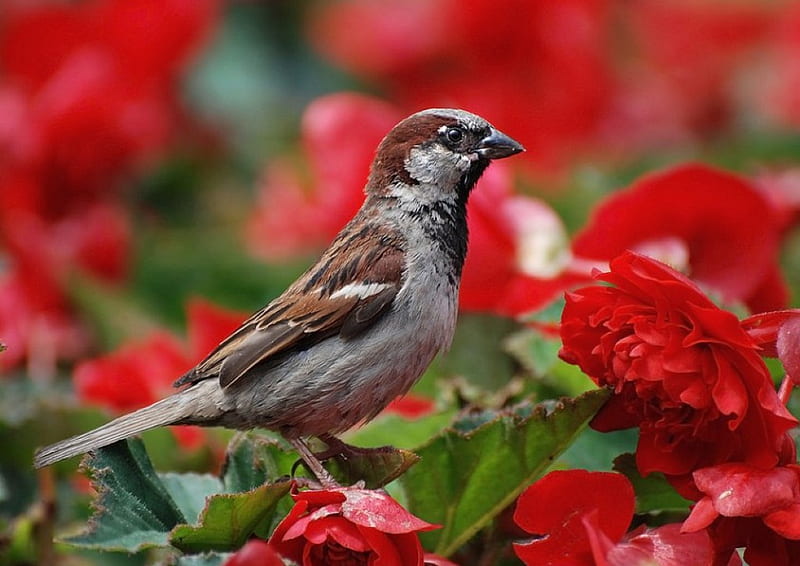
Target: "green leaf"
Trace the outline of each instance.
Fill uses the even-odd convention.
[[[273,458],[269,453],[274,443],[251,432],[237,434],[228,445],[225,461],[222,472],[226,491],[232,493],[250,490],[265,483],[268,477],[275,479],[281,474],[277,463],[268,475],[266,468],[268,462],[273,462]]]
[[[95,503],[96,510],[87,532],[67,539],[68,543],[83,547],[132,552],[136,552],[145,548],[168,545],[168,533],[176,525],[187,520],[156,474],[145,451],[140,439],[130,439],[99,450],[87,458],[85,465],[93,479],[93,484],[100,494]]]
[[[238,548],[255,532],[266,536],[277,519],[283,517],[286,510],[279,505],[291,485],[288,474],[297,458],[294,454],[283,451],[274,440],[251,432],[237,435],[229,445],[223,472],[223,484],[217,491],[224,491],[209,496],[196,524],[192,525],[184,524],[176,526],[170,537],[170,542],[183,551],[193,553],[212,550],[226,551]],[[273,483],[264,483],[277,478],[283,478]]]
[[[586,393],[577,399],[565,399],[555,404],[550,403],[533,406],[529,403],[501,412],[471,416],[443,432],[426,445],[416,450],[422,460],[401,478],[411,512],[427,521],[443,525],[442,529],[420,535],[425,547],[445,556],[452,554],[511,503],[529,484],[541,475],[570,443],[607,399],[608,393],[602,389]]]
[[[626,453],[617,457],[614,461],[614,470],[623,474],[632,482],[636,495],[636,513],[640,514],[670,512],[687,512],[692,502],[680,496],[661,473],[649,473],[646,478],[641,476],[636,465],[634,453]]]
[[[639,434],[638,429],[633,428],[607,432],[599,432],[587,426],[577,437],[567,450],[562,453],[555,466],[560,467],[598,471],[612,471],[614,464],[614,459],[621,453],[635,451]]]
[[[139,439],[122,442],[100,450],[88,460],[87,465],[100,495],[96,505],[97,509],[88,532],[66,541],[73,545],[104,550],[135,552],[147,548],[173,546],[188,552],[211,550],[229,550],[239,547],[257,530],[261,534],[268,533],[277,516],[282,517],[285,510],[277,504],[288,491],[290,483],[287,478],[272,484],[264,482],[269,478],[285,476],[297,457],[283,451],[272,440],[251,434],[237,436],[230,444],[222,479],[210,475],[165,473],[156,474]]]
[[[388,446],[373,448],[367,448],[349,447],[347,454],[337,455],[327,463],[327,467],[338,481],[343,485],[351,485],[359,481],[363,481],[367,489],[376,489],[382,487],[401,476],[408,469],[419,461],[419,457],[412,452]]]
[[[197,474],[189,473],[183,474],[165,473],[158,475],[165,488],[181,511],[186,520],[193,523],[197,521],[205,505],[206,498],[224,490],[223,482],[219,478],[206,474]]]
[[[265,484],[258,488],[244,493],[234,494],[218,494],[210,497],[197,525],[193,526],[182,524],[174,528],[170,536],[170,543],[188,554],[211,550],[231,550],[240,547],[262,523],[270,520],[279,500],[290,491],[291,481],[285,480],[274,484]]]

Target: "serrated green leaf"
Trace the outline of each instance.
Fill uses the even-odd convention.
[[[85,465],[93,479],[93,483],[100,495],[95,502],[96,511],[90,522],[89,531],[64,541],[76,546],[109,550],[136,552],[145,548],[168,546],[168,533],[175,525],[186,521],[185,517],[156,474],[145,451],[140,439],[129,439],[98,450],[86,460]]]
[[[252,433],[242,433],[236,435],[228,445],[225,462],[223,466],[223,475],[226,492],[232,493],[250,490],[263,484],[267,479],[267,472],[265,468],[268,459],[265,455],[266,449],[264,445],[271,444],[266,439],[256,436]],[[279,474],[278,470],[274,470],[272,478],[276,479]]]
[[[614,461],[614,470],[623,474],[632,482],[636,495],[636,514],[671,512],[687,512],[692,502],[680,496],[661,473],[651,473],[646,477],[641,476],[636,465],[634,453],[625,453],[617,457]]]
[[[182,524],[175,527],[170,535],[170,542],[176,547],[187,553],[194,553],[213,550],[221,551],[232,550],[240,547],[261,524],[271,519],[279,500],[290,491],[291,480],[285,480],[274,484],[266,484],[245,493],[231,494],[216,494],[209,498],[196,526]]]
[[[575,399],[563,399],[551,411],[540,405],[531,410],[530,404],[524,404],[464,433],[450,428],[416,451],[422,460],[401,478],[411,512],[427,521],[443,525],[442,529],[421,534],[424,546],[443,556],[449,556],[508,506],[528,485],[542,474],[575,437],[607,399],[608,392],[596,389]]]
[[[196,524],[191,525],[185,524],[176,526],[170,537],[171,543],[185,552],[226,551],[238,548],[253,534],[264,536],[269,534],[273,525],[284,516],[291,504],[286,495],[290,487],[289,475],[297,459],[296,453],[284,451],[276,439],[252,431],[236,435],[229,444],[223,471],[222,487],[205,500],[205,504]]]
[[[197,521],[205,505],[206,498],[224,490],[223,482],[217,477],[207,474],[186,473],[182,474],[170,473],[164,473],[158,475],[164,486],[188,522],[193,523]]]

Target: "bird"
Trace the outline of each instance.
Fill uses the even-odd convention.
[[[431,108],[414,113],[394,126],[379,143],[366,182],[364,203],[317,261],[283,292],[253,315],[174,384],[178,390],[170,396],[85,433],[42,448],[34,456],[35,469],[100,448],[157,427],[182,424],[225,427],[242,430],[265,428],[278,433],[292,446],[323,486],[337,485],[307,443],[315,436],[330,446],[340,443],[336,435],[374,418],[385,406],[411,388],[439,352],[448,350],[456,327],[459,287],[468,244],[467,199],[491,161],[524,152],[522,145],[472,112],[449,108]]]

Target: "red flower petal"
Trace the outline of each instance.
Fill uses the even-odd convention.
[[[357,526],[340,516],[328,516],[313,521],[309,521],[302,531],[302,535],[311,543],[319,545],[323,544],[328,540],[332,540],[345,548],[358,552],[366,552],[370,550],[371,546],[365,540]],[[296,527],[301,523],[296,523],[292,528]],[[287,538],[291,538],[291,535],[287,534]]]
[[[754,295],[764,279],[774,275],[778,248],[778,222],[774,210],[760,193],[747,182],[726,172],[699,165],[685,165],[643,177],[628,189],[613,194],[595,210],[591,221],[573,240],[573,251],[580,257],[607,261],[628,249],[634,249],[652,240],[674,237],[685,243],[689,251],[689,268],[692,278],[722,292],[726,298],[734,300],[762,300]],[[755,217],[760,219],[756,226],[749,220]],[[777,303],[772,308],[779,308],[784,305]]]
[[[630,483],[622,474],[603,472],[589,472],[584,470],[552,471],[525,490],[519,498],[514,516],[515,522],[527,532],[544,537],[528,543],[515,543],[514,548],[517,555],[527,564],[593,564],[591,540],[616,542],[621,539],[628,527],[633,516],[634,506],[634,492]],[[584,519],[589,516],[589,528],[597,527],[601,531],[588,533]],[[591,520],[592,513],[596,513],[596,521]]]
[[[750,517],[763,516],[780,509],[784,509],[800,501],[800,479],[795,469],[785,467],[762,470],[741,464],[731,463],[698,470],[693,473],[696,486],[710,497],[716,511],[721,515],[731,517]]]
[[[349,520],[356,524],[375,529],[384,533],[395,534],[416,532],[436,529],[440,526],[425,522],[410,513],[386,493],[381,491],[348,488],[341,490],[346,499],[342,504],[342,515]]]
[[[275,549],[260,539],[252,539],[245,544],[242,548],[224,562],[223,566],[284,566],[284,563]]]
[[[660,566],[714,566],[715,562],[715,550],[709,534],[705,531],[685,534],[681,532],[681,524],[670,524],[654,529],[647,529],[637,534],[627,537],[625,541],[615,546],[606,556],[609,566],[642,566],[656,564]]]
[[[672,476],[688,475],[695,469],[734,460],[765,468],[773,467],[785,456],[786,432],[797,422],[781,403],[757,346],[732,313],[719,309],[687,277],[652,259],[627,251],[610,262],[610,273],[597,273],[596,278],[614,286],[589,286],[567,294],[561,323],[562,359],[579,365],[598,385],[610,388],[616,393],[592,421],[592,426],[601,430],[638,426],[640,431],[636,462],[642,474],[658,470]],[[679,484],[679,477],[669,478]]]

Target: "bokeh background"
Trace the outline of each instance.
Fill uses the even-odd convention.
[[[800,2],[789,0],[507,0],[249,0],[3,0],[0,4],[0,339],[6,348],[0,361],[0,564],[37,564],[45,557],[62,564],[145,564],[159,557],[99,555],[49,544],[52,534],[75,531],[88,519],[91,493],[74,460],[37,474],[30,468],[33,449],[169,394],[172,380],[194,364],[250,312],[265,304],[304,270],[360,205],[364,180],[376,144],[398,119],[425,107],[458,106],[482,115],[526,146],[526,154],[493,166],[477,188],[470,206],[471,247],[462,292],[462,316],[453,351],[434,365],[409,399],[393,405],[389,419],[429,418],[403,435],[380,423],[359,433],[361,441],[412,446],[423,441],[467,403],[496,407],[526,395],[544,399],[588,389],[588,379],[558,365],[559,381],[535,379],[545,362],[552,369],[558,344],[529,338],[531,313],[547,323],[551,301],[626,246],[644,250],[689,272],[744,312],[796,306],[800,282],[800,134]],[[145,435],[158,469],[217,471],[230,433],[182,428]],[[578,464],[589,458],[578,447],[571,456]]]

